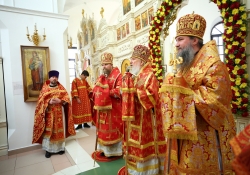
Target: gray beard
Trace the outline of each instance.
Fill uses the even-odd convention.
[[[130,71],[132,74],[137,75],[138,74],[140,70],[140,66],[132,66],[131,70]]]
[[[185,69],[183,68],[188,68],[192,62],[194,58],[195,54],[195,53],[191,45],[190,44],[182,50],[177,53],[176,58],[182,57],[183,59],[183,63],[178,65],[177,68],[181,70]]]

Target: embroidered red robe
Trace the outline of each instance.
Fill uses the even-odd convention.
[[[235,159],[232,161],[232,165],[236,175],[248,175],[250,171],[250,125],[249,125],[245,127],[243,131],[242,131],[235,137],[230,141],[230,145],[231,145],[235,155]]]
[[[128,86],[123,85],[124,94],[123,95],[124,97],[134,95],[134,99],[123,99],[123,106],[130,110],[130,106],[134,101],[134,106],[135,107],[131,106],[131,110],[135,111],[128,114],[124,111],[123,115],[123,119],[128,125],[128,137],[125,141],[125,146],[124,147],[128,146],[127,161],[128,159],[128,169],[137,169],[136,162],[145,162],[153,158],[164,158],[166,151],[166,145],[165,138],[163,134],[162,126],[162,122],[159,97],[158,92],[159,88],[158,81],[155,76],[151,67],[151,63],[146,63],[134,80],[134,87],[131,87],[131,82],[128,82]],[[138,168],[139,172],[143,171],[147,171],[150,167]],[[130,81],[129,77],[127,81]],[[160,165],[157,165],[158,169]]]
[[[104,109],[106,110],[99,109],[99,114],[97,111],[97,115],[101,118],[99,119],[100,123],[96,126],[99,128],[98,137],[98,143],[102,144],[103,145],[111,145],[119,142],[122,141],[123,135],[123,126],[121,112],[122,111],[121,100],[120,89],[122,81],[122,76],[118,68],[114,67],[110,74],[106,79],[107,83],[109,87],[109,95],[111,99],[112,105],[112,109]],[[98,116],[96,118],[96,122],[98,122]],[[96,97],[95,92],[93,92],[94,94],[94,98]]]
[[[79,124],[92,121],[91,105],[90,103],[89,94],[91,90],[91,88],[88,83],[85,79],[75,78],[72,82],[71,97],[72,95],[72,114],[74,121],[75,124]],[[76,98],[79,98],[81,102],[82,103],[78,103]]]
[[[33,138],[32,143],[42,143],[42,141],[43,137],[50,138],[50,142],[55,142],[61,141],[65,139],[64,135],[63,118],[63,113],[64,111],[65,121],[65,128],[66,137],[70,136],[71,135],[75,135],[75,132],[73,120],[71,112],[71,105],[69,96],[65,88],[58,82],[58,86],[54,87],[49,86],[50,82],[48,79],[44,84],[39,96],[35,112],[35,114],[33,132]],[[53,98],[58,98],[65,102],[67,103],[65,105],[59,104],[49,104],[49,101]],[[63,112],[62,107],[63,105],[64,110]]]
[[[185,80],[188,85],[188,89],[192,91],[193,99],[188,98],[184,98],[184,96],[174,99],[166,93],[162,93],[161,97],[163,120],[164,132],[171,131],[172,144],[171,145],[171,156],[166,155],[166,164],[170,158],[171,164],[170,174],[179,175],[190,174],[195,175],[218,174],[225,174],[229,175],[233,174],[231,163],[233,156],[229,142],[235,135],[235,124],[230,105],[232,96],[231,89],[231,85],[227,69],[224,63],[220,61],[219,55],[215,41],[210,41],[202,47],[195,57],[191,66],[186,68],[183,72],[179,72],[176,77],[180,76]],[[183,112],[183,120],[179,120],[179,126],[184,129],[192,129],[192,133],[187,137],[181,137],[180,132],[176,130],[176,133],[179,137],[174,138],[174,131],[170,128],[166,128],[166,126],[170,126],[168,118],[175,112]],[[194,102],[195,108],[193,112],[193,116],[187,117],[186,113],[193,105],[189,105],[191,101]],[[172,106],[173,101],[182,101],[187,104],[186,106]],[[222,167],[220,168],[218,159],[219,155],[217,151],[221,151],[222,158],[221,163]],[[164,81],[163,86],[169,79],[168,75]],[[223,172],[219,172],[222,168]]]

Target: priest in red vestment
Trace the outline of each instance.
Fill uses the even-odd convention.
[[[72,82],[71,94],[72,100],[72,114],[74,121],[75,124],[77,124],[79,125],[75,128],[78,129],[82,128],[82,124],[84,123],[84,128],[90,128],[90,126],[86,123],[92,121],[92,117],[90,100],[89,95],[92,89],[86,80],[86,79],[89,75],[88,71],[84,70],[80,76],[80,78],[75,78]]]
[[[242,131],[230,141],[230,144],[234,152],[235,156],[234,160],[232,161],[232,165],[236,175],[249,175],[250,173],[250,124],[246,126],[243,131]]]
[[[219,174],[229,175],[233,174],[231,162],[234,158],[229,142],[235,135],[235,122],[231,110],[231,101],[232,97],[231,84],[226,65],[220,59],[217,46],[214,40],[210,41],[203,45],[203,37],[206,27],[206,22],[204,18],[197,14],[189,14],[180,18],[177,23],[176,47],[177,51],[176,57],[169,62],[178,68],[174,73],[168,73],[160,90],[161,104],[163,119],[163,127],[165,136],[167,140],[168,150],[166,154],[166,174],[176,175],[183,174],[201,175],[212,174],[221,175]],[[177,66],[176,63],[182,63]]]
[[[164,162],[166,150],[166,143],[162,128],[162,119],[158,92],[159,88],[158,80],[154,74],[150,59],[150,51],[146,46],[140,45],[134,46],[134,50],[130,60],[131,71],[126,74],[123,79],[122,90],[122,118],[125,124],[124,143],[124,149],[128,174],[136,174],[140,175],[147,174],[161,174],[164,169]]]
[[[45,156],[46,158],[50,158],[51,154],[54,153],[64,154],[65,150],[65,138],[71,135],[75,135],[74,123],[71,112],[71,104],[69,96],[65,88],[58,82],[59,72],[55,70],[49,71],[49,80],[46,81],[43,86],[39,96],[35,112],[33,132],[33,138],[32,143],[42,143],[42,148],[46,151]]]
[[[119,69],[117,67],[113,67],[113,55],[110,53],[104,53],[101,57],[101,62],[103,69],[104,75],[100,76],[93,90],[94,108],[97,112],[96,120],[98,132],[98,140],[97,149],[102,151],[102,155],[107,157],[114,156],[121,156],[122,154],[123,125],[122,123],[121,112],[122,108],[121,103],[121,96],[120,91],[122,76]]]

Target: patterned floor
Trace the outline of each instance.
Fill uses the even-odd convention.
[[[106,162],[104,163],[96,162],[94,167],[94,162],[91,156],[94,150],[96,137],[96,129],[93,125],[91,128],[84,128],[77,131],[77,135],[73,137],[69,137],[66,141],[66,150],[65,154],[61,155],[52,155],[51,158],[45,158],[45,151],[41,149],[36,150],[18,154],[10,156],[0,156],[0,174],[3,175],[77,175],[75,174],[84,175],[93,175],[97,174],[104,175],[116,175],[118,171],[124,164],[124,160],[120,159],[113,162]]]

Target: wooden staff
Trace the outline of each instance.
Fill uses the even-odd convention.
[[[154,105],[154,108],[152,108],[151,113],[151,117],[153,125],[153,133],[154,141],[155,153],[158,159],[160,167],[161,167],[161,161],[159,157],[159,153],[157,139],[157,131],[156,116],[156,111],[157,109]],[[160,168],[159,169],[160,171]]]
[[[169,139],[168,137],[167,150],[168,157],[167,168],[167,174],[171,173],[170,172],[170,168],[171,158],[171,151],[172,139]]]
[[[129,146],[128,141],[128,133],[129,135],[128,130],[129,121],[126,121],[126,125],[127,125],[125,128],[125,132],[126,136],[125,134],[126,140],[126,145],[125,160],[125,171],[126,171],[125,175],[128,175],[128,144]]]
[[[95,168],[96,156],[97,146],[98,140],[99,128],[100,118],[100,114],[98,109],[97,111],[98,123],[96,125],[96,139],[95,146],[94,159],[94,166]]]

